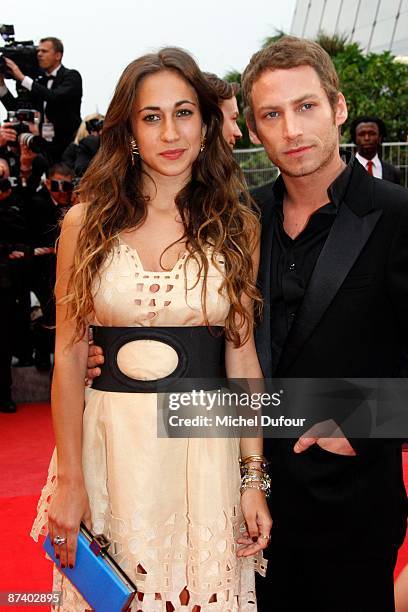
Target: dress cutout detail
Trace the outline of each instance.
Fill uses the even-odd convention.
[[[132,612],[190,612],[198,605],[201,612],[256,612],[254,569],[265,575],[265,564],[261,555],[251,558],[236,558],[236,540],[243,529],[243,519],[240,508],[239,440],[232,438],[157,438],[156,394],[107,392],[86,388],[83,423],[83,471],[91,508],[93,532],[105,534],[112,542],[110,551],[136,585],[139,592],[131,608]],[[102,267],[100,277],[94,288],[95,325],[114,326],[187,326],[204,324],[201,302],[203,278],[198,278],[198,264],[184,253],[170,272],[145,272],[135,249],[119,241]],[[127,343],[120,357],[120,369],[132,377],[147,380],[161,377],[175,369],[174,355],[167,346],[151,339]],[[224,325],[229,309],[228,299],[220,291],[222,274],[209,258],[206,306],[210,325]],[[47,534],[47,511],[56,485],[57,457],[54,451],[46,484],[41,495],[32,533],[34,539]],[[83,612],[90,608],[70,582],[55,567],[53,589],[63,593],[63,604],[57,609],[63,612]],[[189,601],[184,606],[180,602],[180,593],[188,589]],[[218,265],[223,266],[223,257],[217,256]]]

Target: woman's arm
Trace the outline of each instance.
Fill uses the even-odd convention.
[[[243,545],[238,552],[238,556],[251,556],[268,545],[272,522],[263,491],[256,489],[246,489],[241,495],[241,505],[247,526],[248,533],[237,541]],[[252,329],[247,342],[238,348],[234,348],[233,344],[227,340],[226,347],[226,371],[228,379],[248,379],[251,392],[251,379],[258,388],[252,392],[259,392],[259,383],[255,383],[263,378],[256,350]],[[240,441],[241,458],[253,455],[263,455],[263,440],[261,435],[257,437],[243,437]],[[253,254],[253,268],[254,278],[256,278],[259,265],[259,240]],[[252,304],[250,300],[244,297],[242,301],[244,306],[248,309],[252,309]],[[247,466],[259,468],[259,463],[251,463]],[[240,336],[245,337],[245,329],[241,329]]]
[[[63,223],[58,251],[56,293],[56,333],[55,364],[51,394],[53,422],[57,449],[57,484],[49,510],[49,532],[52,539],[57,535],[67,538],[67,544],[55,548],[56,553],[60,555],[61,566],[74,565],[77,535],[81,519],[90,527],[90,513],[88,499],[85,489],[82,468],[82,423],[84,404],[84,383],[88,350],[87,337],[73,344],[74,323],[67,318],[67,306],[61,302],[68,293],[68,281],[72,267],[83,214],[83,206],[79,204],[68,211]]]

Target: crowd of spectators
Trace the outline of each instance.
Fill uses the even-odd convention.
[[[99,148],[99,135],[103,125],[103,116],[97,113],[81,120],[82,79],[78,71],[69,69],[62,64],[63,44],[58,38],[50,37],[41,40],[37,48],[37,56],[41,75],[34,79],[24,74],[16,63],[5,57],[8,73],[16,82],[17,96],[12,95],[0,73],[0,101],[7,111],[7,116],[0,128],[0,338],[0,412],[14,412],[16,408],[11,395],[11,366],[36,366],[39,370],[50,371],[54,344],[55,309],[53,294],[55,281],[56,245],[61,221],[67,210],[75,201],[75,187]]]

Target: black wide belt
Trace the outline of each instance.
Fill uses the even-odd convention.
[[[199,388],[212,389],[216,387],[216,379],[225,379],[224,350],[225,342],[223,327],[218,326],[164,327],[112,327],[92,326],[94,344],[102,348],[104,355],[104,363],[101,367],[101,375],[93,380],[92,388],[100,391],[148,393],[179,389],[186,392],[193,379],[199,379]],[[175,350],[178,356],[178,363],[173,372],[162,378],[151,380],[134,379],[128,376],[119,369],[117,361],[118,352],[125,344],[139,340],[154,340],[169,346]]]

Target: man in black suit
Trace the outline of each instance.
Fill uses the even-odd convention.
[[[401,184],[401,173],[400,169],[380,159],[378,152],[386,135],[386,127],[383,121],[377,117],[371,116],[361,116],[354,120],[350,127],[350,133],[352,140],[357,146],[356,158],[370,174],[378,178]]]
[[[11,374],[11,364],[15,330],[15,315],[17,297],[15,287],[13,265],[19,259],[24,257],[24,253],[21,249],[27,242],[27,230],[23,215],[10,181],[10,170],[7,160],[0,158],[0,412],[11,413],[16,412],[16,406],[11,396],[12,379]]]
[[[51,368],[50,355],[54,352],[55,332],[55,314],[54,291],[56,276],[56,259],[55,250],[56,242],[60,232],[60,224],[71,204],[74,173],[72,169],[63,163],[58,163],[49,169],[44,186],[27,203],[25,208],[26,212],[27,225],[30,229],[29,237],[33,255],[30,268],[30,288],[35,294],[40,303],[43,315],[34,340],[35,348],[35,366],[41,370],[47,370]]]
[[[339,156],[339,132],[347,117],[346,101],[340,92],[338,78],[329,56],[316,43],[286,36],[253,56],[241,79],[252,141],[263,145],[269,157],[282,173],[275,183],[260,187],[253,194],[262,211],[262,240],[259,282],[264,298],[264,314],[257,331],[257,350],[265,377],[318,378],[400,377],[403,371],[403,357],[408,341],[408,191],[395,185],[373,178],[354,159],[347,166]],[[364,440],[345,437],[319,437],[307,432],[298,440],[283,439],[265,440],[265,452],[271,463],[272,486],[270,507],[273,521],[267,578],[257,581],[258,609],[262,612],[292,612],[305,609],[317,612],[390,612],[394,610],[393,573],[398,549],[406,533],[406,496],[402,476],[400,440]]]
[[[74,140],[75,134],[81,122],[80,112],[82,93],[82,81],[80,73],[76,70],[68,69],[61,64],[63,53],[63,45],[61,41],[53,36],[41,39],[37,51],[39,65],[43,72],[41,76],[34,80],[23,74],[19,67],[10,58],[4,58],[8,68],[22,89],[26,90],[32,107],[41,112],[42,116],[42,135],[49,143],[49,153],[52,163],[59,161],[65,148]],[[18,98],[14,98],[5,85],[3,77],[0,74],[0,100],[8,111],[20,109]]]

